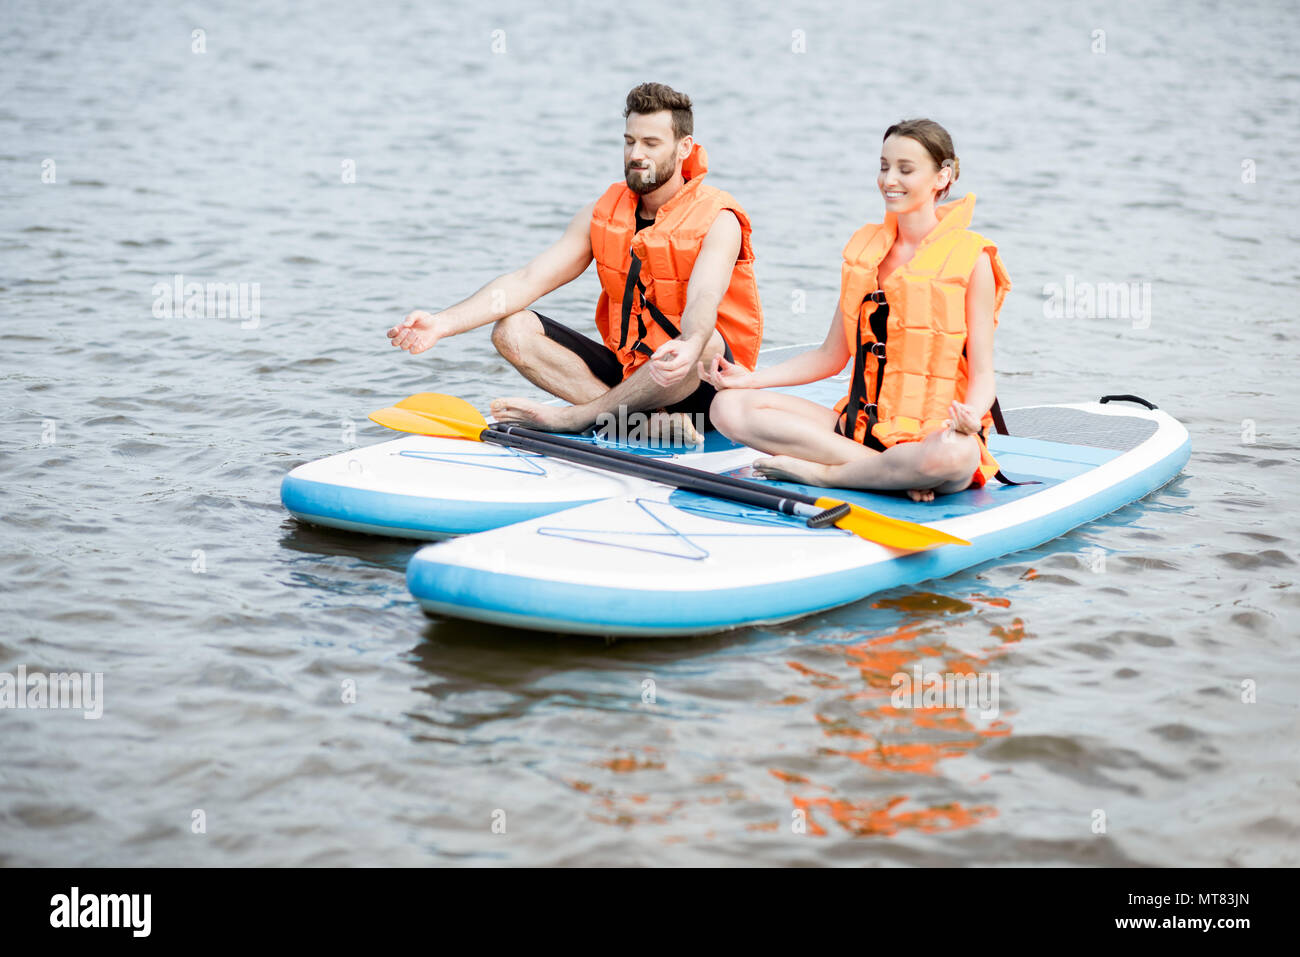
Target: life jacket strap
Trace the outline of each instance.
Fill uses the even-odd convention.
[[[841,417],[836,424],[836,432],[856,440],[856,425],[859,412],[866,411],[868,416],[862,444],[883,452],[884,446],[874,435],[873,429],[878,420],[878,401],[883,382],[883,374],[886,363],[886,348],[884,342],[861,343],[862,316],[859,308],[856,324],[856,347],[852,372],[849,400]],[[866,401],[865,367],[868,355],[877,360],[875,395],[870,403]],[[865,296],[863,300],[887,305],[884,293],[878,290]]]
[[[989,410],[992,418],[996,432],[1003,435],[1010,435],[996,396]],[[1043,484],[1038,480],[1022,481],[1010,480],[1000,469],[994,474],[994,478],[1003,484],[1010,486],[1016,486],[1038,484]],[[982,430],[980,438],[986,442],[986,438]]]
[[[863,364],[864,358],[860,337],[861,329],[860,311],[856,328],[855,342],[858,346],[855,350],[850,380],[850,387],[848,401],[836,424],[835,430],[849,439],[856,439],[856,426],[858,413],[864,397],[865,387]]]
[[[643,341],[648,331],[644,318],[644,313],[648,312],[652,320],[672,339],[680,338],[680,329],[653,303],[647,299],[645,286],[639,279],[642,263],[634,253],[630,253],[631,259],[622,302],[620,338],[619,347],[620,351],[626,347],[630,324],[630,320],[634,294],[639,294],[642,307],[637,313],[638,335],[633,351],[650,356],[653,352]]]
[[[995,429],[998,434],[1010,435],[998,401],[996,396],[990,408],[990,414],[993,420]]]
[[[633,292],[638,287],[641,262],[635,254],[631,254],[631,261],[625,284],[621,306],[621,327],[619,345],[620,352],[626,346],[632,305]]]

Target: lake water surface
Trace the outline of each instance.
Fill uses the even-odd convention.
[[[237,3],[202,14],[171,4],[6,4],[0,40],[0,602],[0,671],[103,673],[103,718],[68,711],[0,710],[0,863],[10,865],[885,864],[1300,865],[1297,535],[1297,184],[1300,12],[1278,3],[923,4],[869,9],[856,4],[610,7],[596,4]],[[650,78],[690,92],[715,184],[732,191],[751,213],[770,346],[820,341],[835,304],[843,242],[883,212],[873,178],[882,130],[903,116],[930,115],[952,131],[979,230],[997,241],[1014,284],[997,333],[999,392],[1006,407],[1138,392],[1187,423],[1195,449],[1185,474],[1147,499],[1035,550],[789,624],[695,639],[613,643],[424,618],[403,585],[412,544],[301,527],[280,508],[278,482],[295,464],[389,437],[365,415],[417,390],[457,393],[482,408],[496,395],[535,394],[477,331],[414,358],[391,348],[383,332],[410,309],[444,307],[537,252],[621,172],[622,102],[628,88]],[[890,676],[914,667],[998,672],[1001,712],[891,710]],[[155,316],[156,285],[183,280],[257,285],[256,318]],[[1044,310],[1044,288],[1133,282],[1143,306],[1123,316]],[[545,300],[548,315],[591,331],[595,270]]]

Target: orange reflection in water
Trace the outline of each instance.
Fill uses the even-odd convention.
[[[994,626],[991,633],[996,637],[1000,638],[1004,643],[1012,643],[1020,641],[1026,636],[1024,622],[1017,616],[1009,626]]]
[[[663,762],[650,759],[639,761],[634,757],[618,757],[600,762],[596,762],[596,766],[618,773],[627,773],[640,770],[662,770],[665,766]]]
[[[857,836],[891,836],[904,829],[913,829],[927,833],[947,831],[969,827],[997,813],[992,806],[984,805],[966,808],[957,803],[934,806],[914,811],[894,811],[898,806],[906,801],[906,797],[895,797],[879,802],[855,802],[825,798],[807,799],[794,797],[794,806],[807,814],[807,833],[813,836],[825,836],[826,832],[816,821],[812,813],[815,808],[825,809],[832,819],[845,830]]]
[[[1009,625],[988,625],[980,651],[962,651],[943,638],[942,628],[979,626],[981,606],[1000,612],[1010,607],[1010,600],[975,594],[968,601],[929,593],[915,593],[874,603],[874,608],[900,612],[905,619],[890,632],[850,643],[812,646],[807,650],[827,655],[815,666],[794,659],[786,662],[797,684],[768,704],[800,713],[806,708],[819,740],[813,748],[813,767],[834,771],[826,762],[846,759],[863,770],[865,786],[877,794],[843,796],[844,786],[822,783],[801,759],[801,771],[767,768],[786,793],[806,835],[824,836],[834,827],[853,837],[891,837],[906,831],[934,833],[970,828],[997,815],[994,805],[914,799],[904,792],[941,776],[942,763],[972,753],[988,740],[1010,735],[1012,726],[1000,717],[980,718],[977,712],[955,707],[901,707],[891,700],[895,676],[923,663],[924,671],[968,675],[987,672],[1008,646],[1027,637],[1024,621],[1016,617]],[[765,791],[747,793],[723,772],[695,776],[696,794],[661,790],[670,751],[646,747],[633,755],[624,751],[591,764],[634,788],[569,779],[562,782],[592,802],[587,819],[616,827],[686,825],[703,814],[708,822],[731,819],[731,829],[741,826],[728,809],[742,814],[759,802],[770,807],[771,795]],[[778,818],[743,823],[745,832],[789,835],[794,821]],[[661,838],[665,844],[680,844],[700,837],[669,833]]]
[[[858,673],[852,677],[813,668],[794,660],[786,664],[822,694],[812,694],[813,718],[835,746],[818,748],[818,755],[846,758],[875,772],[874,785],[880,786],[880,775],[938,776],[940,763],[970,754],[990,739],[1009,735],[1012,727],[999,717],[987,718],[970,709],[952,706],[911,706],[910,699],[894,701],[896,674],[914,675],[914,666],[924,663],[924,674],[978,675],[990,673],[989,663],[1001,656],[1004,646],[1026,638],[1024,622],[1017,617],[1010,626],[993,625],[988,633],[1001,644],[989,651],[967,652],[953,647],[940,636],[941,617],[961,616],[966,623],[977,609],[969,602],[926,592],[875,602],[872,607],[900,611],[908,617],[891,632],[847,645],[826,645],[820,650],[841,656],[845,668]],[[775,777],[804,792],[790,795],[794,807],[806,816],[808,835],[826,835],[816,816],[827,817],[853,836],[893,835],[904,829],[932,832],[968,828],[997,814],[991,804],[966,807],[958,803],[945,803],[907,810],[899,808],[909,800],[905,794],[864,800],[805,795],[809,786],[828,791],[805,776],[771,769]],[[1010,600],[976,594],[970,600],[998,609],[1010,608]],[[870,705],[844,713],[844,702]],[[791,692],[781,702],[798,696]]]

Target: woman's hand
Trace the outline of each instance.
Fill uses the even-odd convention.
[[[970,406],[954,400],[951,404],[949,409],[951,426],[956,433],[978,435],[983,428],[981,420]]]
[[[727,361],[723,355],[719,354],[715,356],[711,364],[707,369],[702,362],[697,362],[699,377],[719,391],[732,388],[750,388],[755,374],[746,370],[742,366]]]
[[[442,336],[438,330],[437,315],[420,310],[416,310],[410,313],[397,325],[389,330],[387,334],[393,345],[414,355],[425,351],[434,345]]]

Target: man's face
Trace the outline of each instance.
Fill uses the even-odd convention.
[[[650,193],[675,175],[679,163],[690,153],[692,137],[684,137],[679,141],[674,138],[671,111],[665,110],[650,114],[630,113],[626,119],[624,157],[625,180],[629,188],[638,194]]]

